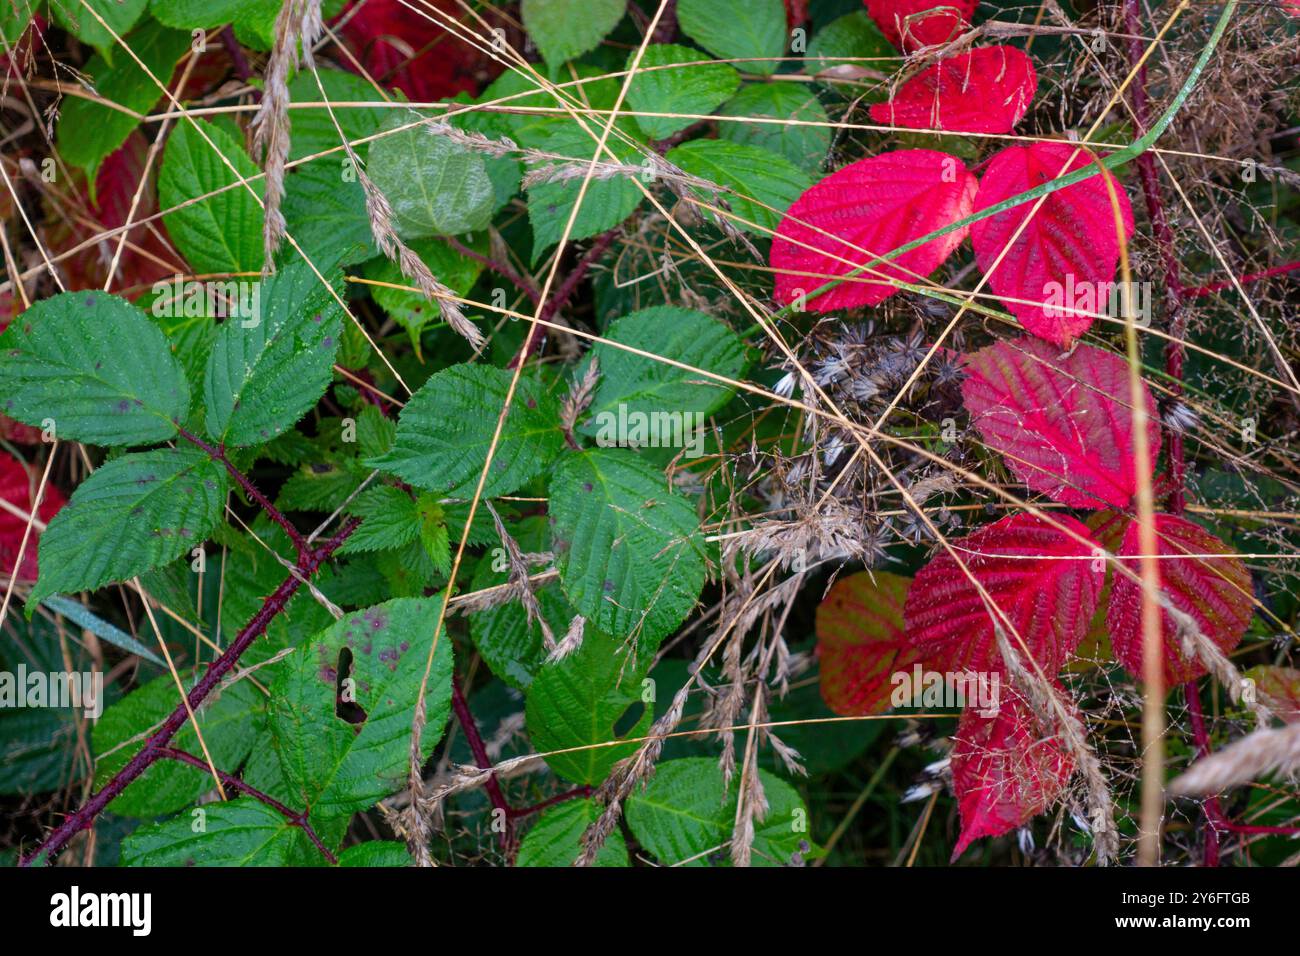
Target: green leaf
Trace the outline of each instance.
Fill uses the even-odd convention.
[[[865,10],[857,10],[834,20],[817,32],[810,42],[805,58],[804,71],[811,76],[837,67],[859,65],[889,73],[900,56],[872,20]]]
[[[537,46],[554,77],[556,68],[563,63],[594,49],[620,22],[626,8],[625,0],[522,0],[521,13],[525,30]]]
[[[730,860],[728,847],[736,817],[735,781],[730,793],[724,792],[721,772],[716,757],[674,759],[660,764],[646,789],[627,798],[626,821],[636,840],[664,865],[706,866]],[[756,823],[751,862],[756,866],[779,866],[787,864],[795,853],[811,851],[806,810],[799,795],[788,783],[761,769],[757,772],[769,805],[764,821]]]
[[[129,53],[115,49],[117,42],[112,34],[123,38],[140,18],[148,4],[148,0],[83,0],[66,3],[51,3],[51,11],[56,21],[79,39],[93,47],[111,61],[116,58],[129,59]]]
[[[0,6],[0,35],[6,44],[13,46],[22,37],[31,21],[34,14],[40,5],[38,0],[11,0],[11,2]]]
[[[162,94],[158,87],[130,56],[121,54],[110,63],[101,55],[92,56],[83,69],[99,97],[124,108],[127,112],[81,97],[68,98],[61,107],[56,137],[60,152],[66,162],[86,170],[89,182],[93,183],[102,160],[116,150],[139,124],[136,114],[142,114],[157,102]],[[128,44],[151,73],[164,83],[169,83],[176,61],[192,49],[189,33],[170,30],[149,19],[126,38]]]
[[[172,132],[164,152],[158,185],[160,204],[165,208],[184,205],[162,217],[170,237],[197,274],[259,272],[263,265],[262,210],[255,196],[242,184],[197,203],[182,205],[239,180],[224,160],[228,160],[245,180],[255,176],[260,172],[239,143],[222,128],[197,119],[198,129],[184,121]],[[259,197],[263,189],[260,180],[250,184]]]
[[[362,523],[339,550],[339,554],[355,553],[402,547],[418,540],[420,533],[420,515],[410,494],[394,486],[383,485],[366,489],[353,502],[347,511],[362,518]]]
[[[665,158],[686,172],[730,189],[723,197],[740,220],[730,220],[738,228],[766,237],[775,231],[787,209],[813,183],[808,175],[783,157],[760,147],[720,140],[695,140],[683,144],[669,151]]]
[[[127,866],[144,867],[180,867],[201,866],[224,867],[255,866],[283,866],[288,864],[299,829],[295,827],[279,812],[250,797],[243,796],[224,802],[211,804],[163,822],[142,826],[122,840],[122,863]],[[202,830],[198,825],[202,813]]]
[[[589,626],[580,649],[563,659],[541,667],[527,692],[525,719],[531,741],[538,752],[547,753],[546,762],[555,773],[577,784],[597,785],[604,780],[616,762],[636,752],[639,742],[615,743],[626,738],[643,738],[653,721],[653,710],[643,702],[641,682],[649,663],[649,653],[643,649],[637,660],[629,659],[628,645]]]
[[[289,160],[295,160],[340,147],[341,141],[333,119],[349,141],[367,137],[382,129],[393,110],[382,107],[333,107],[334,120],[325,106],[308,107],[298,106],[290,111],[290,138]],[[345,71],[320,68],[317,72],[329,102],[372,102],[375,98],[374,87],[364,78]],[[321,92],[312,73],[304,70],[289,83],[290,101],[296,104],[322,102]],[[341,151],[331,157],[323,158],[337,173],[344,155]],[[369,143],[353,147],[364,160]]]
[[[436,235],[454,235],[484,229],[491,220],[495,196],[492,182],[480,155],[421,125],[386,135],[371,143],[367,171],[371,179],[387,198],[393,210],[398,233],[406,240]],[[412,121],[414,113],[400,117],[401,124]]]
[[[476,647],[493,674],[511,686],[526,691],[546,655],[541,629],[537,622],[530,622],[522,605],[516,600],[472,614],[470,618],[470,633]],[[548,581],[534,587],[542,614],[558,640],[566,631],[575,613],[564,596],[557,581]],[[476,591],[506,583],[510,579],[503,546],[493,546],[479,562],[472,578],[472,589]],[[509,530],[519,548],[526,553],[542,553],[549,549],[546,518],[535,516],[520,521]]]
[[[730,65],[716,63],[700,63],[707,57],[698,50],[673,44],[655,44],[647,47],[641,60],[639,70],[630,84],[626,96],[627,103],[636,113],[664,113],[709,114],[735,93],[739,83],[739,74]],[[663,139],[697,121],[692,117],[652,116],[641,115],[636,118],[640,128],[653,139]],[[629,56],[626,68],[630,70],[636,52]],[[673,64],[693,64],[668,69]]]
[[[69,503],[56,514],[39,540],[39,577],[28,601],[37,602],[52,594],[96,589],[109,582],[124,581],[168,562],[202,543],[222,516],[227,489],[227,471],[202,452],[187,448],[165,448],[122,456],[103,465],[78,486]]]
[[[590,180],[569,238],[573,241],[589,238],[609,230],[626,220],[639,206],[643,195],[634,182],[621,174],[607,178]],[[563,235],[580,190],[583,176],[561,181],[537,183],[528,189],[529,218],[533,231],[533,261],[539,262],[547,250],[558,242]],[[566,124],[550,130],[540,149],[557,157],[556,164],[566,161],[585,169],[595,151],[595,139],[573,124]],[[643,162],[643,157],[636,149],[611,135],[606,143],[620,163],[635,164]],[[623,129],[640,140],[639,132],[627,128],[632,121],[626,120]],[[607,163],[611,158],[602,152],[600,160]]]
[[[815,95],[800,84],[777,82],[748,84],[718,112],[724,116],[749,118],[749,121],[725,121],[718,124],[720,138],[744,145],[760,147],[784,157],[801,170],[812,175],[819,175],[830,147],[832,136],[827,113]],[[752,119],[794,120],[800,123],[818,123],[827,125],[805,125],[757,122]]]
[[[102,292],[61,293],[38,302],[16,319],[0,339],[0,411],[20,421],[39,427],[45,419],[53,419],[58,437],[103,445],[141,444],[166,440],[176,435],[175,421],[185,417],[189,404],[189,387],[162,331],[127,301]]]
[[[345,616],[311,643],[294,651],[277,670],[270,701],[270,724],[284,774],[302,804],[325,816],[364,810],[402,786],[409,770],[411,725],[442,595],[420,599],[400,598]],[[425,704],[427,720],[421,740],[426,759],[440,739],[451,708],[452,640],[441,630],[428,680]],[[336,710],[336,688],[343,677],[337,669],[348,662],[355,702],[352,717],[362,722],[351,723]]]
[[[568,801],[546,810],[528,832],[521,844],[516,865],[523,867],[556,867],[571,866],[582,853],[581,837],[586,828],[599,817],[602,808],[590,797]],[[595,865],[599,867],[625,867],[629,865],[627,848],[621,832],[616,828],[608,837],[595,859]]]
[[[455,293],[465,297],[484,268],[480,262],[460,253],[439,237],[411,242],[408,247],[427,265],[434,276]],[[372,285],[369,290],[376,303],[407,331],[417,356],[421,356],[420,335],[427,324],[441,321],[439,305],[416,292]],[[403,274],[398,263],[381,256],[370,261],[365,268],[365,276],[371,280],[405,286],[412,286],[412,281]],[[487,254],[487,234],[486,230],[470,245],[483,254]]]
[[[352,265],[373,257],[375,250],[363,188],[350,169],[344,167],[352,161],[346,157],[330,156],[288,169],[285,178],[285,195],[282,207],[288,232],[314,262],[337,261],[340,266]]]
[[[103,786],[143,747],[149,734],[181,704],[180,693],[171,674],[163,674],[124,697],[121,701],[107,708],[93,729],[92,739],[95,756],[95,788]],[[233,773],[248,754],[253,739],[254,708],[259,705],[260,695],[248,682],[238,682],[209,697],[195,712],[207,749],[218,769]],[[216,787],[210,772],[174,761],[158,760],[108,805],[111,812],[125,816],[148,818],[181,810]],[[203,751],[188,719],[173,739],[172,746],[201,756]]]
[[[386,456],[368,461],[368,466],[380,468],[419,488],[452,497],[470,497],[476,488],[513,373],[507,370],[475,365],[457,365],[435,374],[415,392],[400,414],[396,444]],[[521,376],[482,491],[485,498],[514,492],[544,469],[559,452],[564,441],[558,425],[559,410],[553,398],[533,379]]]
[[[94,634],[98,638],[145,659],[161,667],[165,665],[163,660],[136,639],[122,631],[114,625],[102,619],[80,603],[69,598],[57,595],[52,595],[39,602],[52,611]]]
[[[782,0],[679,0],[677,11],[680,27],[685,34],[718,57],[728,59],[759,58],[753,62],[735,64],[745,72],[767,75],[775,72],[785,51],[788,40],[786,12]]]
[[[264,48],[269,48],[273,40],[273,24],[280,6],[279,0],[151,0],[150,9],[155,19],[168,26],[190,30],[196,28],[210,29],[231,23],[241,33],[251,33],[262,42]]]
[[[722,407],[735,392],[732,387],[607,343],[617,343],[654,354],[663,354],[683,363],[737,380],[749,364],[745,343],[723,323],[701,312],[663,305],[635,312],[612,323],[591,353],[599,365],[600,381],[581,432],[591,435],[605,435],[602,446],[627,442],[655,447],[689,447],[696,457],[703,451],[704,416]],[[624,431],[622,424],[644,422],[645,429],[639,441]]]
[[[207,433],[216,441],[237,447],[265,443],[291,427],[317,402],[329,383],[342,329],[342,310],[335,298],[305,262],[298,261],[260,283],[260,321],[251,326],[245,321],[227,321],[221,328],[208,361],[204,385]],[[334,280],[336,293],[342,287]]]
[[[564,591],[577,611],[598,628],[623,638],[633,634],[654,646],[677,627],[694,606],[704,584],[705,566],[696,512],[684,498],[670,490],[663,474],[629,450],[601,448],[566,457],[557,469],[551,485],[551,511],[554,519],[553,543]]]
[[[410,855],[404,843],[384,840],[371,840],[346,848],[338,857],[340,867],[407,867],[413,865]]]

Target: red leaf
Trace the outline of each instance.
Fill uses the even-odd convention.
[[[938,129],[961,132],[997,134],[1010,131],[1024,115],[1033,99],[1037,83],[1036,73],[1031,59],[1016,47],[991,45],[940,61],[904,83],[889,102],[871,105],[869,114],[879,123],[914,129]]]
[[[1081,540],[1028,513],[1014,513],[951,544],[1046,672],[1055,674],[1081,642],[1103,586],[1104,570],[1094,567],[1095,544],[1087,528],[1073,518],[1058,515],[1057,522]],[[916,576],[906,599],[905,618],[907,635],[923,656],[950,671],[1004,672],[1004,664],[995,636],[993,612],[986,606],[978,590],[945,550],[932,559]],[[1007,633],[1012,648],[1021,648],[1013,633]]]
[[[1194,618],[1202,633],[1227,654],[1240,642],[1253,614],[1253,593],[1249,571],[1225,543],[1195,523],[1170,514],[1155,515],[1160,588],[1174,607]],[[1116,658],[1133,676],[1142,677],[1141,587],[1126,575],[1116,574],[1106,617]],[[1162,608],[1161,618],[1166,687],[1192,680],[1209,672],[1199,659],[1186,658],[1172,620]],[[1125,532],[1119,557],[1132,572],[1141,575],[1139,525],[1131,521]]]
[[[1059,358],[1059,349],[1041,340],[1026,338],[992,345],[969,357],[961,393],[974,425],[988,445],[1002,454],[1014,475],[1031,488],[1073,508],[1127,507],[1137,487],[1128,365],[1122,358],[1092,346],[1079,346],[1067,356]],[[1158,420],[1152,415],[1148,420],[1148,455],[1153,470],[1161,441]],[[1152,397],[1143,383],[1143,399],[1148,410],[1154,409]]]
[[[977,5],[976,0],[864,0],[868,13],[886,38],[897,48],[905,52],[914,52],[923,48],[955,39],[968,29]]]
[[[964,712],[957,728],[951,760],[954,789],[958,799],[962,830],[951,859],[955,861],[976,838],[997,836],[1019,827],[1049,807],[1061,793],[1074,770],[1074,759],[1056,737],[1043,737],[1032,712],[1020,694],[1004,683],[998,714],[987,718],[971,708]]]
[[[941,152],[919,149],[893,151],[852,163],[815,184],[791,206],[778,229],[771,251],[771,263],[776,272],[775,298],[785,305],[878,257],[972,213],[978,181],[958,159]],[[821,312],[879,303],[898,290],[877,278],[882,275],[911,282],[934,271],[962,241],[967,230],[963,227],[844,282],[807,303],[810,310]]]
[[[905,638],[903,630],[903,608],[910,580],[885,572],[864,571],[839,580],[818,607],[816,614],[817,651],[820,662],[820,686],[823,699],[832,711],[845,717],[882,713],[891,707],[892,674],[909,670],[924,659]]]
[[[341,15],[343,37],[372,78],[387,88],[400,90],[414,102],[431,102],[463,92],[475,94],[501,71],[490,57],[438,24],[437,20],[457,20],[463,15],[453,0],[426,0],[430,7],[442,14],[441,18],[415,14],[400,0],[366,0],[354,14],[355,5]],[[347,69],[359,72],[347,57],[340,60]]]
[[[1300,670],[1283,666],[1260,665],[1245,672],[1244,676],[1255,681],[1258,700],[1265,704],[1280,719],[1287,723],[1300,723]]]
[[[1120,255],[1113,213],[1106,184],[1099,175],[1050,194],[991,275],[988,284],[1029,332],[1065,348],[1093,324],[1095,313],[1107,314],[1116,268]],[[1028,147],[1011,147],[994,155],[980,181],[977,212],[1092,162],[1083,151],[1070,160],[1076,148],[1068,144],[1036,143]],[[1038,202],[1033,200],[973,224],[970,234],[979,266],[986,274]],[[1134,227],[1129,199],[1120,184],[1114,184],[1127,238],[1132,235]]]
[[[31,474],[22,462],[0,451],[0,499],[27,513],[31,512],[32,496],[40,478]],[[4,509],[0,509],[0,574],[9,575],[13,572],[28,521]],[[39,529],[34,526],[26,544],[18,571],[18,580],[35,581],[38,569],[37,561]],[[57,487],[47,482],[38,513],[39,519],[47,524],[67,501]]]

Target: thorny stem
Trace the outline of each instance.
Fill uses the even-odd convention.
[[[253,70],[231,26],[226,26],[220,33],[220,38],[224,47],[232,62],[236,76],[243,82],[247,82],[253,75]],[[253,94],[255,101],[261,101],[261,91],[254,89]]]
[[[1185,353],[1183,342],[1187,327],[1187,315],[1182,303],[1185,297],[1172,235],[1165,213],[1154,155],[1147,150],[1136,157],[1136,163],[1154,235],[1164,266],[1168,310],[1169,338],[1166,351],[1166,370],[1170,379],[1170,391],[1175,400],[1183,394],[1182,382]],[[1139,137],[1147,132],[1149,120],[1145,64],[1138,66],[1143,54],[1143,42],[1136,34],[1141,25],[1137,0],[1124,0],[1126,29],[1130,35],[1127,46],[1130,64],[1138,67],[1131,89],[1131,105]],[[1169,511],[1177,516],[1183,512],[1185,501],[1184,489],[1186,468],[1183,437],[1179,430],[1170,428],[1168,452],[1172,489],[1168,502]]]
[[[481,770],[488,770],[493,766],[458,679],[453,675],[452,686],[452,704],[460,724],[464,732],[477,766]],[[496,776],[488,776],[484,785],[494,810],[502,810],[503,828],[499,836],[503,852],[509,855],[513,840],[513,829],[512,820],[514,813],[504,795]]]
[[[1204,865],[1208,867],[1218,866],[1219,860],[1218,830],[1231,828],[1223,814],[1217,797],[1209,797],[1203,804],[1208,825],[1205,831]],[[1198,760],[1209,755],[1211,749],[1198,690],[1194,681],[1189,681],[1182,686],[1195,741]]]
[[[523,818],[542,811],[550,807],[571,799],[587,797],[591,796],[594,790],[590,785],[583,785],[553,796],[536,804],[522,808],[509,810],[509,815],[514,818]]]
[[[1284,274],[1300,269],[1300,261],[1294,261],[1258,272],[1245,274],[1236,279],[1236,283],[1242,285]],[[1228,280],[1191,288],[1184,290],[1184,298],[1193,298],[1204,297],[1234,287],[1234,281]]]
[[[187,721],[190,710],[197,711],[205,700],[220,684],[245,652],[284,608],[308,576],[316,571],[346,540],[361,522],[352,517],[335,536],[319,547],[305,551],[300,557],[296,568],[265,601],[224,652],[213,662],[201,678],[143,746],[104,786],[64,820],[34,851],[23,858],[20,865],[27,866],[42,859],[47,863],[79,832],[90,827],[100,812],[131,783],[164,755],[172,738]]]
[[[243,780],[218,769],[217,773],[226,789],[249,796],[283,815],[290,824],[300,828],[331,865],[337,865],[338,860],[321,841],[309,822],[309,815],[306,811],[300,812],[293,810],[269,795],[248,784]],[[160,748],[160,757],[190,765],[207,773],[210,769],[206,761],[186,751],[169,747]]]
[[[508,263],[502,260],[498,260],[478,252],[457,241],[454,237],[444,236],[443,241],[457,252],[480,263],[508,280],[527,296],[534,306],[540,304],[540,294],[533,283]]]
[[[194,445],[224,466],[231,476],[254,502],[277,524],[285,531],[294,545],[300,559],[308,553],[309,547],[305,539],[295,526],[255,487],[251,480],[236,468],[225,453],[224,446],[214,447],[186,430],[176,423],[180,436]]]
[[[574,266],[541,311],[538,322],[534,324],[523,344],[507,365],[510,370],[516,368],[540,349],[545,335],[545,323],[551,322],[572,296],[594,263],[600,258],[613,242],[619,231],[617,227],[598,236],[586,253]]]

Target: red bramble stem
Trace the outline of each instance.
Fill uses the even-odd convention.
[[[458,720],[465,734],[477,767],[483,771],[493,766],[460,684],[459,679],[453,676],[452,685],[452,703]],[[513,841],[513,828],[511,820],[514,815],[495,775],[490,775],[485,783],[485,787],[494,810],[501,810],[504,827],[500,834],[500,840],[503,852],[509,854]]]
[[[300,556],[295,574],[289,575],[267,599],[229,646],[209,667],[203,676],[188,693],[188,709],[185,702],[179,704],[127,764],[110,779],[108,783],[71,814],[31,853],[22,859],[21,866],[28,866],[40,859],[47,863],[80,831],[91,827],[98,814],[131,783],[166,754],[172,739],[186,722],[191,709],[197,712],[204,701],[219,685],[245,652],[284,608],[308,576],[316,571],[346,540],[360,523],[358,518],[348,520],[337,534],[319,547],[307,550]]]
[[[294,811],[271,796],[251,786],[244,781],[218,769],[217,774],[225,788],[251,797],[283,815],[290,824],[300,828],[331,865],[337,865],[337,858],[325,846],[310,824],[307,812]],[[210,768],[206,761],[191,753],[175,748],[160,748],[161,757],[190,765],[206,773],[210,772]]]

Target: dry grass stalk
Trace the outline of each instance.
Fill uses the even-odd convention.
[[[581,615],[574,615],[564,638],[551,650],[546,659],[547,663],[561,661],[578,650],[582,645],[586,619]]]
[[[286,232],[286,224],[281,208],[284,192],[285,166],[290,145],[289,96],[288,86],[290,75],[302,64],[313,64],[312,49],[323,33],[320,0],[285,0],[276,19],[275,41],[267,67],[262,102],[252,123],[255,151],[263,157],[265,170],[264,271],[269,272],[273,267],[273,258]]]
[[[1232,787],[1250,782],[1270,773],[1291,776],[1300,773],[1300,723],[1294,723],[1282,728],[1261,729],[1198,761],[1170,784],[1169,793],[1181,796],[1202,796],[1220,793]]]
[[[553,654],[557,651],[557,644],[553,632],[545,618],[530,583],[529,565],[527,559],[505,527],[497,511],[490,501],[484,500],[484,505],[492,517],[496,530],[504,548],[509,566],[508,591],[511,597],[517,597],[525,610],[529,624],[536,622],[541,631],[545,647]],[[576,641],[581,642],[581,627]]]

